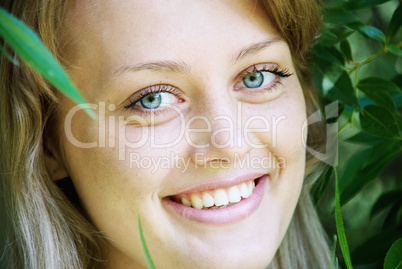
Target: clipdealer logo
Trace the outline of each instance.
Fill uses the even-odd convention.
[[[259,149],[268,147],[268,145],[254,142],[250,137],[250,133],[263,133],[270,136],[269,146],[273,148],[277,146],[277,131],[280,124],[287,119],[286,115],[273,116],[269,119],[261,115],[255,115],[243,120],[242,111],[242,104],[240,101],[237,107],[236,118],[234,119],[226,115],[218,115],[210,119],[203,116],[196,116],[186,119],[180,109],[173,105],[168,107],[176,112],[180,121],[179,131],[176,137],[172,137],[172,141],[161,144],[157,144],[155,125],[155,117],[153,113],[148,121],[142,117],[135,115],[127,117],[114,115],[106,117],[106,104],[100,101],[99,105],[86,103],[74,106],[65,117],[64,128],[67,139],[76,147],[88,149],[98,147],[118,147],[119,153],[119,160],[126,160],[127,148],[132,149],[138,149],[146,145],[150,148],[155,149],[168,149],[173,147],[184,140],[194,149],[204,149],[212,146],[219,149],[228,147],[233,148],[241,148],[245,142],[251,148]],[[82,109],[91,109],[98,110],[98,116],[99,120],[98,129],[98,141],[86,142],[81,141],[74,136],[71,128],[74,115]],[[140,134],[136,142],[128,141],[126,134],[126,128],[131,125],[134,125],[141,130]],[[207,143],[201,143],[192,138],[192,134],[198,135],[205,134],[209,134],[211,138]],[[192,128],[191,126],[196,120],[205,123],[206,128]],[[224,122],[227,127],[224,127],[213,130],[212,125],[218,122]],[[223,143],[217,137],[223,134],[228,139]],[[112,104],[108,106],[109,112],[112,112],[117,108]],[[252,128],[256,121],[261,128]]]
[[[150,156],[142,156],[137,152],[130,153],[129,164],[131,169],[144,169],[151,170],[151,173],[155,173],[160,170],[167,170],[176,169],[183,173],[185,173],[190,167],[195,169],[200,168],[225,169],[258,169],[269,170],[285,168],[286,167],[286,163],[285,159],[269,152],[267,156],[262,157],[256,156],[250,156],[250,154],[246,154],[243,156],[235,151],[233,161],[228,158],[221,158],[219,162],[213,162],[213,159],[209,157],[205,157],[200,153],[195,154],[194,159],[178,155],[173,152],[170,152],[169,156],[162,156],[158,157]]]
[[[167,160],[151,160],[145,157],[139,158],[138,153],[131,152],[126,149],[138,149],[144,146],[154,149],[170,149],[179,143],[184,139],[188,145],[195,149],[204,149],[212,146],[219,149],[228,147],[233,148],[240,148],[245,142],[249,148],[260,149],[277,147],[277,131],[281,123],[287,120],[287,115],[274,115],[269,118],[259,115],[255,115],[247,119],[243,119],[242,112],[242,102],[238,103],[236,120],[226,115],[213,116],[212,121],[205,116],[195,116],[186,120],[181,110],[173,105],[169,107],[177,113],[180,123],[179,133],[169,143],[158,144],[156,140],[155,117],[153,113],[148,121],[142,117],[134,115],[128,117],[111,115],[107,117],[105,101],[98,104],[81,104],[73,107],[66,116],[64,126],[66,137],[74,146],[87,149],[98,147],[107,147],[111,148],[118,147],[119,160],[125,160],[129,156],[131,165],[142,161],[141,167],[146,167],[150,164],[160,163],[171,168],[171,164],[167,165]],[[325,107],[325,119],[320,109],[308,117],[300,130],[302,143],[306,150],[321,161],[333,166],[338,165],[338,126],[337,122],[326,124],[326,139],[325,152],[319,152],[309,147],[306,143],[306,136],[308,126],[317,122],[334,118],[338,116],[338,102],[333,102]],[[98,110],[98,140],[90,142],[79,141],[73,134],[71,129],[73,116],[82,109],[89,109]],[[134,125],[142,131],[135,142],[129,141],[126,136],[126,128],[130,125]],[[269,144],[260,144],[253,142],[250,138],[250,133],[262,133],[269,136]],[[209,143],[197,143],[191,138],[191,134],[202,134],[207,133],[211,138]],[[204,121],[206,128],[191,128],[191,124],[196,121]],[[213,131],[212,125],[219,121],[224,121],[227,127],[220,128]],[[189,165],[189,160],[182,160],[177,156],[170,159],[175,163],[181,163]],[[219,143],[217,137],[221,134],[225,134],[227,141]],[[107,108],[111,113],[116,109],[116,105],[110,104]],[[261,128],[251,128],[256,121]],[[243,163],[242,159],[237,153],[237,162]],[[268,161],[259,159],[260,164]],[[249,159],[248,162],[258,162],[253,159]],[[198,163],[208,163],[203,160]]]

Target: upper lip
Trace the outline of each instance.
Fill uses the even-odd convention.
[[[227,188],[236,185],[252,180],[255,180],[267,174],[263,173],[249,173],[240,176],[234,177],[224,176],[218,177],[209,181],[202,183],[175,194],[173,195],[185,194],[205,191],[208,190],[223,188]]]

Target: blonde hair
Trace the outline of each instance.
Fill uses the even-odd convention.
[[[0,249],[0,267],[17,268],[100,268],[102,263],[101,245],[105,243],[95,228],[61,191],[51,179],[45,165],[45,155],[49,153],[46,146],[53,144],[57,148],[56,132],[59,121],[59,93],[34,70],[22,62],[16,67],[2,55],[0,66],[0,140],[0,212],[1,216],[0,229],[4,249]],[[283,241],[269,268],[324,268],[329,266],[330,262],[328,247],[324,233],[310,199],[309,190],[312,183],[318,179],[319,175],[316,161],[309,157],[306,165],[308,173],[294,216]],[[297,71],[305,93],[309,113],[318,108],[314,93],[310,89],[310,76],[307,62],[311,43],[317,34],[320,24],[320,14],[318,6],[314,0],[268,0],[264,3],[278,31],[289,45]],[[61,54],[63,47],[63,15],[66,1],[48,0],[17,1],[5,0],[1,5],[23,21],[37,32],[45,44],[63,64]],[[319,147],[323,143],[320,129],[316,125],[309,127],[309,146]],[[12,53],[9,47],[4,48]]]
[[[52,87],[34,70],[22,62],[19,67],[14,65],[2,56],[0,72],[0,129],[1,137],[0,150],[1,154],[0,169],[0,206],[3,213],[1,228],[5,242],[5,248],[1,253],[1,265],[8,268],[100,268],[95,265],[100,256],[99,239],[94,236],[95,230],[92,226],[74,207],[54,183],[51,179],[45,165],[46,139],[53,139],[44,135],[44,131],[52,132],[51,123],[56,121],[58,106],[58,92]],[[58,43],[63,9],[62,1],[30,1],[29,5],[23,1],[11,1],[4,3],[5,7],[36,31],[51,51],[57,56]]]

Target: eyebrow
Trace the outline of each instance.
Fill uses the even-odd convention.
[[[165,60],[163,61],[155,61],[133,65],[124,66],[120,68],[117,69],[113,74],[113,76],[119,75],[126,72],[133,72],[146,70],[155,71],[165,71],[172,72],[185,73],[189,73],[190,69],[188,65],[183,62],[169,61]]]
[[[127,72],[134,72],[146,70],[161,72],[164,71],[180,73],[189,73],[191,69],[186,63],[182,62],[173,61],[165,60],[160,61],[154,61],[132,65],[127,65],[119,68],[113,72],[113,77]],[[285,42],[279,38],[272,38],[264,41],[252,44],[241,49],[232,59],[233,63],[235,63],[242,59],[251,54],[255,54],[276,43]]]
[[[255,54],[273,45],[274,44],[284,42],[282,39],[278,38],[271,38],[273,39],[269,39],[262,42],[255,43],[245,47],[242,49],[240,51],[234,58],[233,56],[233,61],[234,63],[237,62],[247,56],[251,54]]]

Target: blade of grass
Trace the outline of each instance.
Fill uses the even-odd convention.
[[[138,221],[140,236],[143,249],[147,264],[147,265],[149,269],[155,269],[155,266],[150,255],[143,233],[141,222],[140,215],[138,215]]]
[[[333,269],[333,267],[337,261],[336,256],[336,251],[337,241],[337,237],[338,236],[334,235],[334,240],[332,250],[331,260],[331,264],[330,269]]]
[[[15,52],[21,59],[38,72],[46,79],[63,93],[74,101],[79,104],[86,103],[85,100],[69,78],[66,73],[52,54],[44,45],[36,34],[27,26],[22,22],[2,8],[0,8],[0,35],[4,40]],[[91,109],[87,108],[84,110],[93,118],[96,120],[97,116]]]
[[[339,242],[343,257],[346,265],[348,269],[353,269],[350,257],[350,254],[346,238],[341,211],[340,198],[338,182],[338,176],[336,168],[334,166],[335,182],[335,214],[336,226],[339,239]]]

